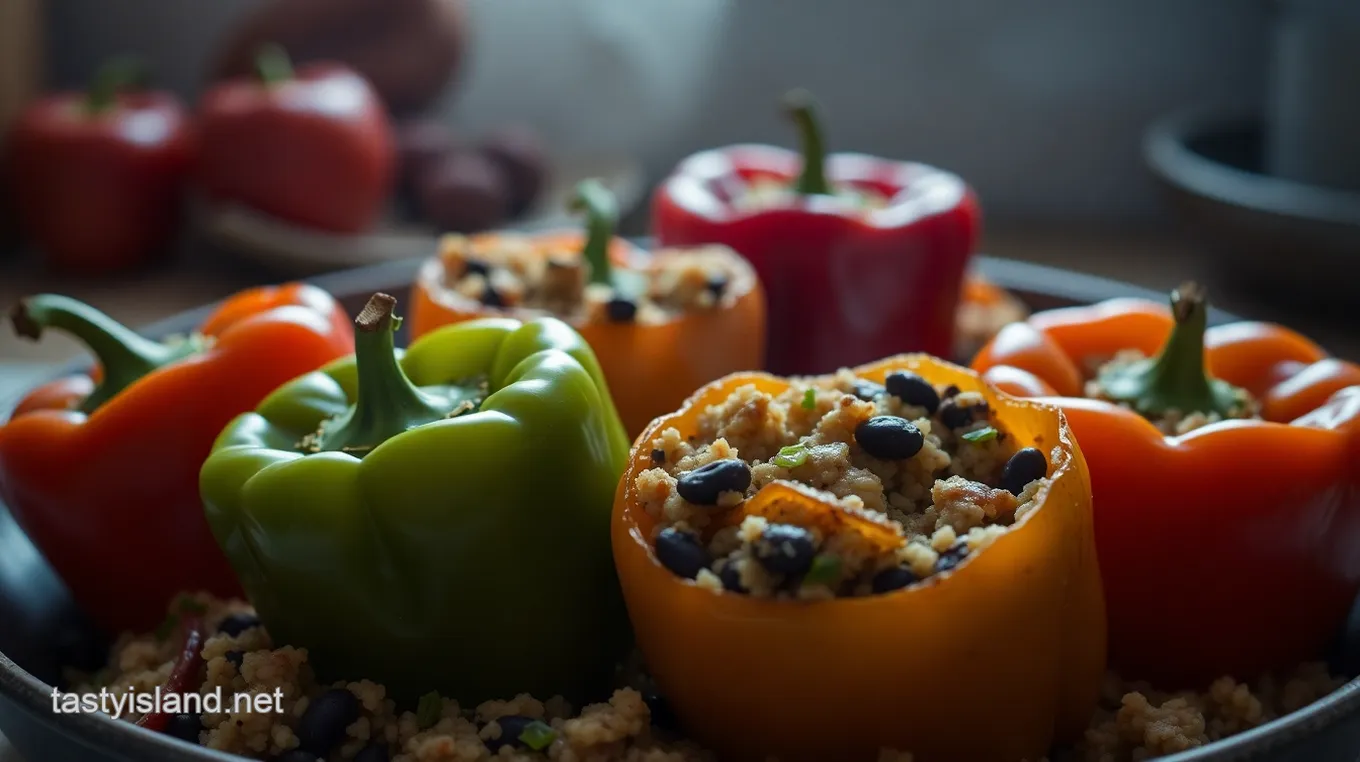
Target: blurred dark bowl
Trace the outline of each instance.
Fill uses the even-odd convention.
[[[1312,186],[1264,174],[1265,127],[1259,112],[1226,108],[1203,108],[1174,113],[1157,121],[1147,130],[1143,147],[1145,160],[1164,188],[1178,217],[1227,273],[1252,286],[1267,286],[1270,300],[1306,304],[1316,308],[1350,302],[1352,292],[1346,280],[1360,272],[1360,193]]]

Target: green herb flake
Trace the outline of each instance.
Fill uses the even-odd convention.
[[[796,444],[781,448],[777,455],[773,459],[773,463],[778,466],[784,468],[793,468],[803,465],[807,460],[809,453],[805,443],[800,442]]]
[[[990,441],[996,439],[999,433],[995,428],[989,426],[970,432],[964,433],[961,438],[971,443],[980,443]]]
[[[425,730],[434,726],[440,718],[443,708],[443,700],[437,691],[433,691],[420,697],[416,714],[419,729]]]
[[[819,555],[814,558],[810,568],[803,578],[803,585],[832,585],[839,579],[841,564],[838,557],[826,555]]]
[[[177,627],[179,623],[179,616],[172,614],[160,623],[154,631],[154,636],[158,642],[165,642]]]
[[[541,721],[533,721],[526,726],[519,736],[518,740],[534,751],[542,751],[552,744],[558,734],[548,725]]]
[[[816,393],[815,389],[809,388],[804,392],[801,404],[802,408],[810,411],[816,409]]]

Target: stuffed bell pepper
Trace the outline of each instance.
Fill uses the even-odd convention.
[[[1239,323],[1206,328],[1207,307],[1203,290],[1189,283],[1171,294],[1171,307],[1129,299],[1043,312],[1003,329],[973,362],[984,377],[1012,395],[1044,397],[1063,408],[1090,466],[1096,511],[1096,534],[1109,610],[1111,665],[1124,676],[1172,689],[1199,688],[1223,674],[1245,679],[1319,658],[1340,628],[1360,583],[1360,367],[1329,357],[1308,339],[1275,324]]]
[[[920,355],[906,355],[824,377],[788,380],[762,374],[737,374],[700,389],[679,412],[657,419],[636,442],[615,499],[612,544],[627,605],[646,663],[684,728],[725,760],[874,760],[884,748],[913,754],[917,761],[1041,759],[1054,743],[1078,738],[1090,718],[1105,666],[1105,618],[1093,535],[1089,481],[1081,453],[1057,409],[994,393],[964,369]]]
[[[93,373],[61,379],[31,392],[0,428],[0,497],[88,614],[109,632],[154,625],[177,592],[187,587],[229,596],[241,590],[204,520],[197,484],[199,470],[222,426],[251,408],[282,383],[350,353],[353,346],[352,329],[339,305],[324,291],[304,284],[248,290],[222,304],[194,335],[162,343],[142,337],[86,304],[61,296],[44,294],[23,299],[10,314],[18,334],[36,340],[48,329],[68,334],[85,344],[98,361]]]
[[[655,193],[652,224],[659,246],[725,244],[749,259],[763,285],[769,305],[767,368],[779,374],[823,373],[909,350],[949,357],[962,279],[980,233],[980,211],[974,194],[958,176],[922,164],[891,162],[859,154],[826,154],[810,98],[800,92],[790,95],[789,109],[802,137],[802,155],[770,146],[742,145],[700,153],[686,159]]]
[[[764,357],[765,307],[761,287],[747,261],[723,246],[662,249],[649,254],[614,236],[618,213],[614,198],[599,182],[591,180],[579,185],[574,205],[587,216],[587,232],[528,236],[499,233],[472,237],[446,236],[440,253],[420,269],[414,289],[412,335],[418,337],[441,325],[486,316],[530,317],[547,313],[568,322],[584,337],[598,357],[629,435],[634,437],[651,419],[678,406],[695,388],[731,372],[760,368]]]
[[[394,298],[378,293],[356,319],[356,355],[288,383],[225,429],[200,474],[208,520],[272,638],[303,649],[325,679],[369,679],[386,684],[390,695],[405,701],[433,690],[469,703],[523,692],[578,698],[608,684],[628,631],[609,549],[609,501],[627,456],[628,442],[593,354],[579,336],[559,320],[484,319],[441,328],[414,342],[404,354],[394,349]]]

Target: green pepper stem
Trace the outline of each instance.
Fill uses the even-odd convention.
[[[163,366],[192,353],[198,347],[191,341],[179,346],[171,346],[147,339],[91,306],[68,297],[52,294],[42,294],[25,298],[13,307],[9,316],[17,335],[32,340],[38,340],[45,329],[52,328],[66,333],[81,341],[95,356],[102,372],[102,380],[82,403],[79,409],[88,414],[142,377]]]
[[[576,187],[570,202],[570,210],[574,212],[584,212],[586,216],[586,237],[583,254],[590,267],[590,283],[613,286],[613,271],[609,256],[609,251],[618,223],[619,212],[615,196],[597,179],[582,180]]]
[[[413,427],[444,418],[449,414],[436,400],[426,395],[411,381],[398,361],[395,352],[395,334],[402,320],[393,314],[397,299],[384,293],[373,295],[356,318],[355,357],[358,390],[354,405],[330,427],[324,427],[318,434],[315,450],[344,451],[362,455],[387,439]]]
[[[816,108],[810,93],[804,90],[794,90],[785,96],[784,102],[786,113],[794,122],[799,134],[803,164],[800,174],[794,186],[797,193],[807,195],[829,195],[832,191],[825,173],[825,146],[823,134],[816,113]]]
[[[294,72],[291,60],[286,51],[282,46],[275,43],[267,43],[260,48],[255,57],[255,70],[261,82],[267,86],[275,85],[293,78]]]
[[[95,115],[102,113],[112,107],[118,94],[124,90],[136,88],[145,84],[147,77],[146,65],[140,59],[130,56],[119,56],[108,61],[101,66],[87,91],[85,99],[85,109],[88,114]]]
[[[1165,344],[1154,358],[1114,368],[1101,376],[1100,381],[1109,398],[1128,403],[1145,415],[1158,415],[1173,409],[1183,414],[1215,412],[1228,417],[1242,402],[1240,390],[1207,374],[1204,337],[1207,326],[1207,294],[1197,283],[1185,283],[1172,292],[1170,303],[1175,322]]]

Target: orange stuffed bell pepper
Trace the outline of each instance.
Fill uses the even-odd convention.
[[[88,614],[109,632],[149,627],[161,620],[168,602],[181,590],[205,590],[221,596],[241,595],[239,583],[208,529],[198,489],[199,470],[219,432],[237,415],[250,410],[279,385],[353,351],[353,325],[330,295],[312,285],[292,285],[248,290],[219,306],[195,335],[165,344],[144,338],[87,305],[59,295],[39,295],[23,299],[10,313],[17,333],[35,340],[47,329],[68,333],[84,343],[99,361],[95,374],[66,377],[32,391],[0,429],[0,497]]]
[[[1278,325],[1239,323],[1208,328],[1203,290],[1189,283],[1172,294],[1172,311],[1151,302],[1127,299],[1044,312],[1004,329],[973,363],[985,378],[1011,394],[1044,397],[1063,408],[1090,466],[1096,510],[1096,533],[1109,611],[1111,665],[1126,678],[1150,681],[1168,689],[1202,688],[1221,674],[1246,679],[1318,658],[1340,628],[1360,584],[1360,367],[1328,357],[1311,341]]]
[[[1094,707],[1105,666],[1105,618],[1093,535],[1089,480],[1080,450],[1057,409],[995,393],[967,370],[921,355],[906,355],[828,377],[788,380],[757,373],[730,376],[700,389],[678,412],[656,419],[636,442],[617,493],[613,519],[613,549],[626,601],[645,662],[683,728],[725,760],[874,760],[883,748],[912,753],[918,762],[1036,760],[1083,733]]]
[[[588,341],[600,363],[629,436],[636,436],[652,418],[676,408],[695,388],[731,372],[761,368],[764,353],[765,303],[761,286],[749,264],[732,250],[719,246],[659,250],[649,254],[614,236],[618,213],[614,199],[598,181],[587,180],[578,187],[574,208],[586,213],[588,234],[564,233],[524,236],[502,233],[444,239],[442,253],[422,266],[413,288],[411,332],[416,338],[442,325],[480,317],[507,316],[525,319],[547,312],[569,323]]]

